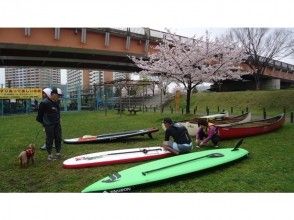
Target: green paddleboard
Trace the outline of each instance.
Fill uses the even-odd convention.
[[[162,180],[195,172],[222,165],[239,159],[249,154],[247,150],[241,148],[231,151],[235,148],[226,148],[222,149],[216,149],[197,152],[180,155],[158,160],[146,163],[126,169],[117,173],[114,173],[96,182],[85,188],[82,192],[124,192],[131,191],[135,187],[139,185],[146,184]]]

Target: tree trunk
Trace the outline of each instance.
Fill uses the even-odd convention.
[[[160,108],[162,108],[163,100],[163,89],[161,87],[160,100]]]
[[[185,91],[187,91],[186,102],[186,114],[189,114],[190,112],[190,102],[191,94],[192,90],[190,85],[189,88]]]
[[[222,83],[218,82],[217,85],[218,83],[218,91],[221,92],[222,88],[221,89]]]
[[[260,90],[260,79],[259,74],[257,71],[255,74],[254,72],[254,77],[256,85],[256,90]]]
[[[163,92],[164,97],[166,94],[166,88],[163,88],[162,90]]]

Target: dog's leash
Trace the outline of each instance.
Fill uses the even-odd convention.
[[[38,130],[33,142],[34,144],[36,142],[37,138],[39,135],[41,131],[41,129],[38,129]]]

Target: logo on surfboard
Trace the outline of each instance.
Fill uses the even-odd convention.
[[[122,176],[118,173],[114,173],[108,176],[110,178],[102,181],[102,182],[106,183],[110,183],[118,181],[121,177]]]

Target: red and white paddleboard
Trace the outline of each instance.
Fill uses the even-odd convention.
[[[172,155],[170,152],[159,146],[154,146],[156,147],[137,148],[118,150],[100,152],[88,154],[83,155],[74,157],[66,160],[62,163],[64,168],[82,168],[109,165],[123,163],[137,162],[142,161],[162,158],[167,157]]]

